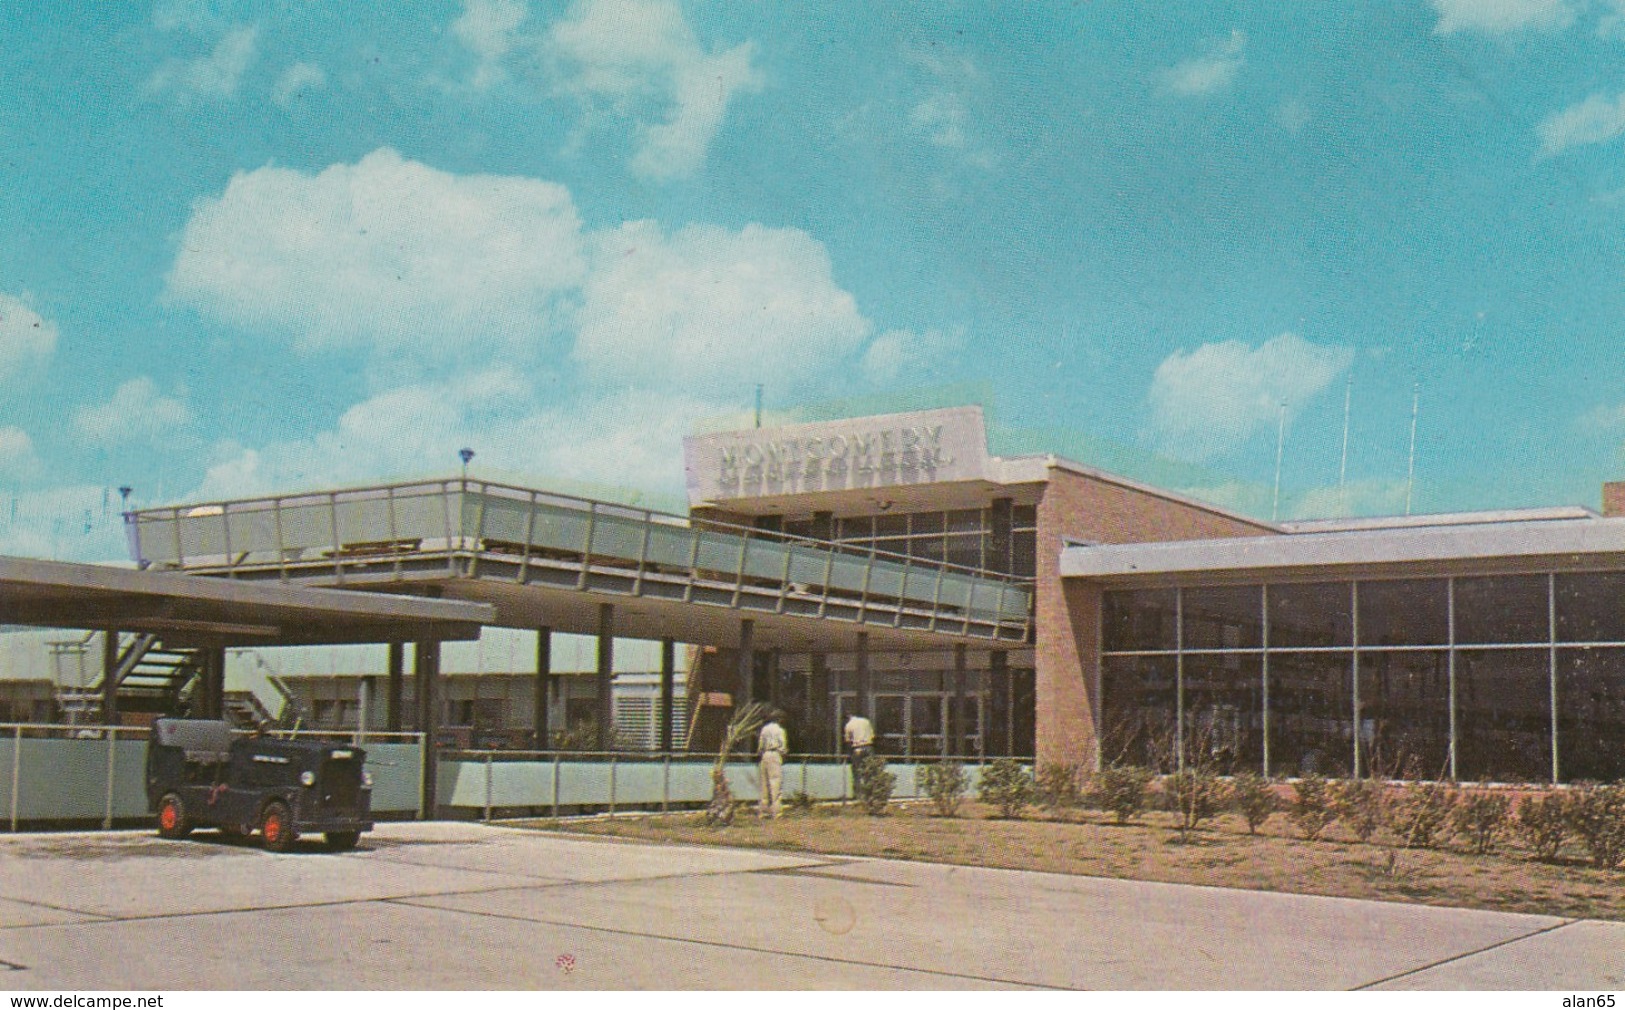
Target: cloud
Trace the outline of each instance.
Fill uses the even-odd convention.
[[[631,222],[597,238],[593,270],[585,287],[574,357],[592,376],[663,384],[685,384],[725,375],[787,383],[824,371],[857,349],[871,331],[871,323],[861,315],[852,296],[834,282],[828,250],[805,232],[750,224],[737,232],[709,225],[690,225],[668,235],[656,221]]]
[[[1167,448],[1200,460],[1234,448],[1277,421],[1283,401],[1290,416],[1329,385],[1354,359],[1349,347],[1317,345],[1285,332],[1255,348],[1239,341],[1208,343],[1190,352],[1176,350],[1157,367],[1149,393],[1153,427]]]
[[[1403,513],[1408,489],[1404,479],[1371,478],[1350,481],[1342,489],[1334,485],[1313,488],[1295,496],[1291,505],[1291,517],[1301,519],[1338,518],[1352,516],[1397,515]]]
[[[1231,84],[1244,61],[1246,35],[1239,30],[1233,30],[1228,38],[1207,41],[1203,55],[1190,58],[1162,72],[1162,87],[1170,93],[1187,96],[1197,96],[1209,94],[1225,89]]]
[[[1608,142],[1625,133],[1625,92],[1613,98],[1599,93],[1546,118],[1538,125],[1537,132],[1542,142],[1541,155],[1545,157],[1555,156],[1571,147]]]
[[[503,63],[512,51],[525,41],[518,28],[528,15],[526,5],[518,0],[465,0],[463,13],[451,26],[452,35],[474,56],[475,63],[468,85],[482,91],[508,78]]]
[[[749,41],[726,51],[705,52],[674,0],[576,0],[564,18],[554,24],[543,43],[544,52],[555,62],[564,90],[592,106],[607,104],[617,115],[638,121],[641,137],[630,167],[639,175],[656,180],[692,175],[701,165],[734,97],[761,88],[763,79],[752,63],[754,47]],[[664,115],[660,122],[649,122],[649,115]]]
[[[1574,22],[1575,10],[1570,0],[1431,0],[1440,18],[1434,32],[1441,35],[1467,31],[1496,34],[1526,29],[1550,30],[1563,28]]]
[[[279,77],[272,90],[272,98],[279,105],[286,108],[301,94],[325,87],[327,80],[326,73],[319,66],[309,63],[301,62],[289,66]]]
[[[0,493],[0,553],[15,556],[126,563],[130,560],[119,513],[120,499],[111,488],[80,484],[59,486],[33,491]]]
[[[255,59],[259,30],[257,26],[246,25],[236,27],[224,35],[210,54],[192,59],[171,58],[160,65],[146,82],[145,91],[148,95],[171,93],[183,101],[229,99],[236,95],[243,76]]]
[[[906,330],[891,330],[877,336],[866,349],[861,360],[862,373],[871,382],[882,385],[911,380],[938,370],[948,363],[965,347],[965,333],[963,329],[947,332],[929,328],[921,334]]]
[[[26,366],[47,358],[54,349],[58,334],[55,324],[43,318],[22,299],[0,292],[0,382],[19,374]]]
[[[150,440],[163,433],[192,422],[192,411],[178,399],[160,395],[153,379],[143,376],[121,383],[107,403],[76,409],[72,416],[72,425],[81,436],[94,443],[109,445]]]
[[[31,438],[23,429],[15,426],[0,426],[0,474],[16,477],[32,471],[38,464]]]
[[[1282,129],[1294,134],[1300,132],[1313,118],[1312,112],[1305,103],[1297,99],[1292,99],[1282,103],[1275,109],[1274,120]]]
[[[301,349],[352,347],[442,361],[498,349],[535,349],[560,326],[561,297],[580,285],[585,267],[579,218],[569,192],[562,186],[530,178],[448,174],[381,148],[354,165],[336,164],[315,175],[270,166],[235,175],[221,196],[199,200],[181,238],[179,254],[166,282],[166,298],[234,326],[287,333]]]
[[[929,76],[924,97],[911,107],[908,118],[909,125],[933,146],[959,154],[968,163],[983,168],[995,167],[998,159],[978,135],[973,122],[972,103],[982,87],[983,75],[975,62],[968,56],[922,50],[909,53],[909,61],[925,70]]]

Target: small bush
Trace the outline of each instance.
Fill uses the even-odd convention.
[[[1387,789],[1383,782],[1373,779],[1350,779],[1335,784],[1332,789],[1332,805],[1335,816],[1363,843],[1368,842],[1385,821],[1387,802]]]
[[[1075,807],[1081,803],[1080,777],[1081,769],[1076,764],[1046,763],[1039,767],[1036,782],[1036,800],[1041,807],[1053,810]]]
[[[1573,834],[1585,845],[1595,867],[1603,869],[1614,868],[1625,858],[1625,785],[1586,785],[1574,790],[1567,803],[1568,825]]]
[[[1549,862],[1555,860],[1569,834],[1569,817],[1567,798],[1562,792],[1551,791],[1539,796],[1526,796],[1518,803],[1515,829],[1520,839],[1534,854],[1537,859]]]
[[[1471,850],[1479,856],[1493,851],[1496,845],[1508,828],[1512,804],[1508,797],[1480,789],[1465,793],[1456,806],[1452,819],[1455,834],[1466,840]]]
[[[993,762],[982,771],[979,789],[980,799],[984,802],[998,807],[1003,818],[1019,817],[1023,809],[1035,799],[1037,786],[1025,767],[1013,759],[1004,758]]]
[[[1236,776],[1231,787],[1231,804],[1247,823],[1249,834],[1256,834],[1258,830],[1279,807],[1279,800],[1272,787],[1272,783],[1257,773],[1249,772]]]
[[[803,791],[797,791],[789,794],[785,799],[785,805],[793,812],[805,814],[810,813],[815,809],[815,801],[811,795]]]
[[[939,815],[945,817],[955,817],[968,789],[968,777],[959,762],[921,764],[916,771],[916,787],[927,794],[933,802]]]
[[[1294,786],[1294,797],[1288,806],[1289,817],[1305,840],[1316,841],[1336,817],[1331,791],[1327,780],[1318,774],[1312,773],[1302,777]]]
[[[896,784],[896,775],[887,770],[885,759],[879,755],[870,754],[855,768],[854,785],[855,799],[870,816],[884,816]]]
[[[1445,782],[1412,782],[1406,786],[1390,807],[1389,822],[1391,828],[1402,844],[1411,848],[1434,848],[1448,840],[1452,826],[1452,813],[1459,798],[1454,786]]]
[[[1117,824],[1125,824],[1138,817],[1145,807],[1147,791],[1153,776],[1150,770],[1142,767],[1122,765],[1112,765],[1097,774],[1094,781],[1093,800],[1098,807],[1113,814]]]
[[[1165,778],[1163,789],[1168,806],[1179,818],[1179,828],[1182,834],[1195,829],[1204,821],[1217,815],[1222,810],[1225,798],[1223,785],[1211,768],[1188,768]]]

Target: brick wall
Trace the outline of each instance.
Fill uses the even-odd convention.
[[[1199,539],[1269,534],[1267,526],[1053,466],[1038,507],[1035,671],[1037,716],[1037,754],[1039,761],[1093,764],[1096,757],[1096,722],[1099,657],[1099,589],[1088,584],[1064,585],[1058,570],[1064,538],[1111,543]]]
[[[1618,516],[1625,515],[1625,481],[1605,482],[1602,489],[1602,511],[1605,516]]]

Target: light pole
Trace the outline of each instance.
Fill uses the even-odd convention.
[[[459,450],[458,454],[462,462],[462,480],[466,485],[468,464],[476,454],[473,449],[465,447]]]

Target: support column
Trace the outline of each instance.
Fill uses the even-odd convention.
[[[871,675],[868,632],[857,632],[856,668],[856,712],[873,721],[872,702],[872,679]]]
[[[612,604],[600,604],[597,644],[596,703],[598,730],[597,748],[602,751],[610,750],[613,739],[613,660],[614,608]]]
[[[199,687],[201,692],[198,708],[201,719],[223,719],[224,711],[223,698],[224,686],[225,648],[218,646],[210,646],[198,650],[201,666]]]
[[[949,738],[946,753],[957,756],[964,756],[967,752],[964,714],[966,691],[967,669],[967,647],[963,642],[954,646],[954,666],[952,676],[949,723]]]
[[[984,559],[984,567],[995,572],[1011,572],[1012,509],[1013,501],[1009,498],[997,498],[992,500],[989,511],[990,527],[987,543],[987,555]]]
[[[733,707],[736,712],[752,701],[752,683],[754,671],[754,620],[749,618],[743,618],[741,623],[737,657],[736,684]]]
[[[782,702],[781,669],[781,651],[778,647],[768,650],[767,662],[769,682],[769,693],[768,700],[771,707],[780,709]]]
[[[996,752],[1000,756],[1009,756],[1013,750],[1013,695],[1006,650],[998,649],[990,653],[989,678],[989,693],[993,701],[991,715],[996,715],[1002,724],[997,728],[1001,743]]]
[[[435,640],[416,642],[414,649],[415,684],[417,701],[418,728],[423,734],[423,764],[424,768],[421,803],[422,818],[433,819],[437,816],[438,732],[440,726],[438,687],[440,667],[440,642]]]
[[[102,708],[101,720],[104,725],[119,725],[117,668],[119,655],[119,643],[120,633],[115,630],[104,631],[103,647]]]
[[[538,750],[548,750],[550,742],[549,731],[549,705],[552,686],[551,661],[551,627],[544,626],[538,629],[533,708],[533,746]]]
[[[809,750],[825,753],[839,753],[840,748],[837,742],[839,736],[838,729],[833,726],[831,707],[831,685],[827,658],[826,654],[819,652],[810,655],[811,668],[808,690],[808,702],[809,722],[813,732],[809,736]]]
[[[385,729],[390,732],[398,732],[402,731],[403,717],[402,708],[404,672],[404,642],[390,642],[388,646]]]
[[[675,705],[674,699],[675,657],[675,643],[671,637],[661,638],[660,698],[659,719],[659,747],[662,753],[670,753],[673,749]]]

